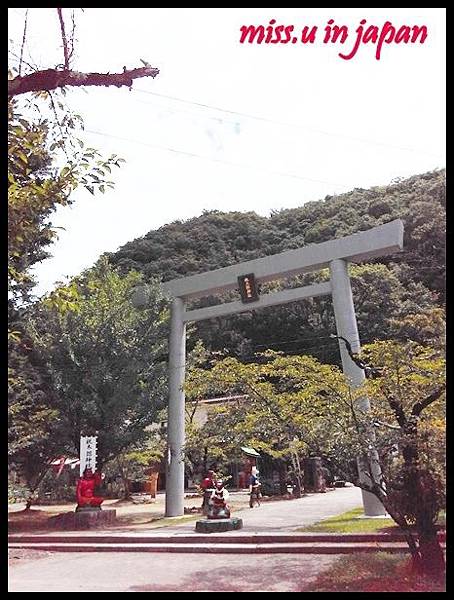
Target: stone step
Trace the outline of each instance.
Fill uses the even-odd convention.
[[[276,543],[347,543],[378,542],[382,543],[395,542],[405,542],[404,536],[399,533],[339,534],[327,533],[321,534],[307,533],[294,533],[284,534],[271,532],[264,534],[230,532],[226,534],[221,533],[205,534],[190,533],[186,534],[164,533],[151,534],[129,533],[117,534],[89,533],[85,534],[68,532],[64,534],[59,533],[51,534],[10,534],[7,540],[11,543],[32,543],[36,542],[43,543],[110,543],[114,544],[153,543],[193,544],[210,542],[230,544],[230,543],[251,544]],[[438,533],[439,542],[444,542],[446,538],[445,531]]]
[[[158,552],[181,553],[213,553],[248,554],[253,553],[264,554],[285,553],[316,554],[338,554],[382,552],[401,553],[409,552],[408,544],[400,542],[360,542],[330,543],[326,542],[312,543],[270,543],[254,544],[248,543],[244,544],[238,543],[188,543],[184,544],[174,543],[130,543],[126,544],[118,543],[76,543],[72,542],[64,543],[37,542],[33,543],[9,543],[9,549],[24,549],[61,552]]]
[[[14,543],[9,545],[10,550],[15,548],[69,552],[170,552],[193,553],[319,553],[358,552],[363,551],[367,552],[384,550],[399,552],[405,551],[408,547],[400,542],[384,544],[364,543],[347,543],[343,544],[329,543],[288,544],[282,543],[261,544],[217,543],[195,543],[189,544],[161,543],[131,543],[127,544],[113,543],[63,543],[36,542],[34,543]]]

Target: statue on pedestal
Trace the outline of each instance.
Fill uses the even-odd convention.
[[[212,491],[208,504],[208,510],[207,519],[230,519],[230,508],[227,502],[229,495],[229,493],[225,487],[222,480],[217,480],[215,483],[215,487]]]
[[[93,472],[90,468],[86,468],[83,473],[83,475],[78,481],[76,489],[77,506],[76,511],[83,509],[87,510],[89,509],[93,510],[94,509],[101,510],[101,505],[104,500],[103,497],[95,495],[95,487],[100,484],[103,478],[102,474],[98,472]]]
[[[218,479],[213,482],[213,488],[208,499],[206,519],[201,519],[196,522],[195,530],[200,533],[216,533],[241,529],[244,526],[241,518],[230,518],[230,506],[226,503],[229,497],[229,493],[225,487],[223,480]]]

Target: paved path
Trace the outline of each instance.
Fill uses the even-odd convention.
[[[262,502],[260,507],[237,509],[233,509],[232,516],[243,518],[244,528],[236,533],[259,532],[278,532],[285,533],[346,511],[362,506],[361,491],[353,485],[345,488],[339,488],[324,494],[310,494],[300,499]],[[185,515],[183,523],[175,517],[175,524],[160,526],[158,521],[149,526],[143,523],[136,527],[130,525],[122,527],[121,525],[103,530],[107,533],[144,535],[155,533],[168,535],[195,532],[195,518],[188,521]],[[68,532],[68,535],[87,536],[97,535],[95,530],[84,530],[75,532]],[[243,492],[234,492],[235,502],[245,503],[240,499],[249,497]],[[62,531],[46,531],[46,535],[61,537]],[[155,510],[151,506],[150,511]],[[196,518],[202,518],[201,514]]]
[[[338,488],[323,494],[310,494],[300,499],[286,501],[268,502],[262,502],[260,507],[256,506],[252,509],[248,508],[234,512],[232,516],[243,518],[243,527],[242,532],[288,532],[324,519],[347,511],[362,505],[361,492],[359,488],[352,486],[344,488]],[[186,532],[194,529],[194,523],[187,523],[177,528]],[[177,530],[173,526],[171,530]]]
[[[20,560],[9,570],[9,591],[172,591],[302,591],[318,574],[336,560],[336,555],[296,555],[280,554],[244,555],[144,553],[86,553],[68,554],[36,552],[36,560],[31,553],[27,561]],[[244,524],[243,532],[287,532],[356,507],[361,506],[361,493],[358,488],[347,487],[323,494],[313,494],[297,500],[264,503],[259,507],[237,511],[233,515],[243,518]],[[194,521],[176,526],[155,529],[151,531],[172,534],[194,532]]]

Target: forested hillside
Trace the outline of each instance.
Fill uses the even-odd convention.
[[[376,259],[375,264],[352,267],[352,282],[362,342],[398,334],[402,329],[399,324],[410,315],[427,313],[445,304],[445,170],[438,170],[398,181],[386,186],[354,190],[348,193],[305,204],[299,208],[276,211],[268,218],[249,213],[211,211],[186,221],[176,221],[127,244],[117,252],[108,255],[109,261],[123,272],[138,270],[148,278],[158,277],[165,281],[214,269],[250,259],[344,236],[401,218],[405,226],[404,252],[382,259]],[[335,330],[330,298],[321,298],[197,324],[192,340],[200,337],[211,350],[226,349],[246,360],[253,352],[270,347],[292,353],[308,352],[323,360],[334,360],[337,355],[336,344],[328,336]],[[214,303],[215,299],[205,299],[204,303]]]

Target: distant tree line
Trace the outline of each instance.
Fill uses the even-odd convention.
[[[124,273],[134,270],[142,273],[146,280],[160,278],[164,281],[207,271],[244,261],[353,234],[399,218],[403,220],[405,228],[403,252],[351,268],[352,283],[361,339],[366,342],[394,337],[406,339],[406,332],[401,330],[400,321],[410,316],[445,308],[445,213],[446,209],[445,170],[437,170],[369,189],[356,189],[347,193],[304,204],[298,208],[275,211],[268,218],[252,213],[208,211],[195,218],[166,225],[126,244],[118,252],[106,254],[110,263]],[[224,352],[247,361],[255,352],[270,348],[292,354],[308,353],[323,361],[334,362],[338,360],[337,342],[329,336],[335,329],[331,297],[307,300],[288,305],[217,319],[215,328],[211,321],[202,321],[195,326],[190,341],[190,347],[200,338],[208,350]],[[293,279],[283,284],[290,287],[326,278],[327,274],[322,272]],[[198,306],[218,303],[219,298],[209,297],[198,301]]]

